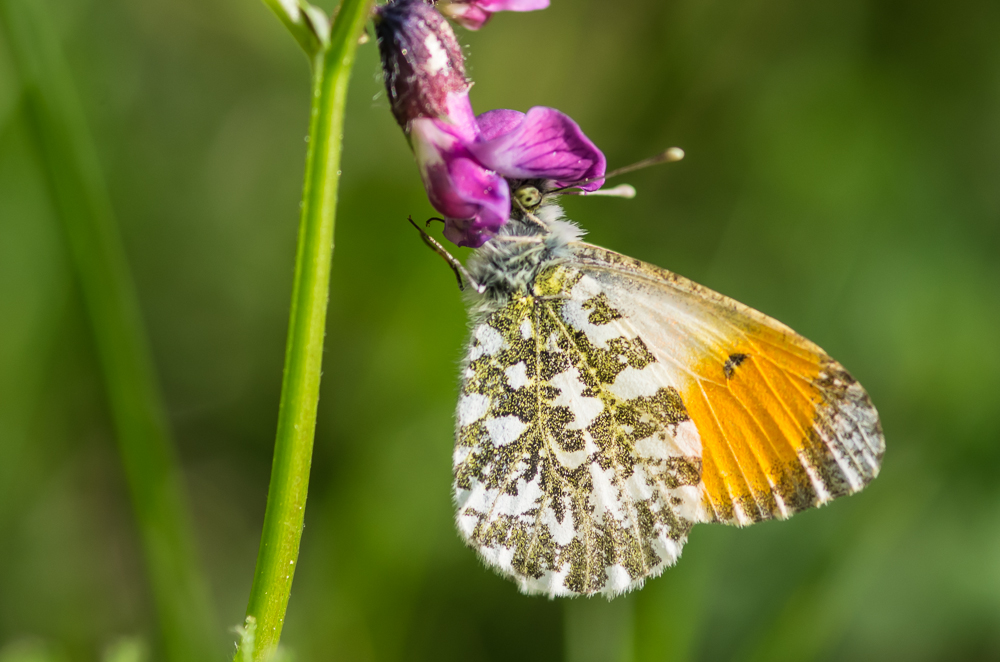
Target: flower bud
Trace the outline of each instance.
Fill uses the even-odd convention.
[[[459,44],[449,24],[433,6],[424,0],[396,0],[375,9],[375,24],[387,90],[394,117],[408,135],[411,122],[418,118],[443,118],[448,116],[449,94],[466,94],[471,84],[465,76],[464,58]]]

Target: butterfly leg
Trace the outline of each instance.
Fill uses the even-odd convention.
[[[437,241],[433,238],[410,217],[407,220],[420,232],[423,242],[445,260],[454,272],[458,281],[460,290],[464,291],[466,282],[478,293],[486,291],[484,286],[475,281],[459,260],[452,255]],[[441,220],[439,219],[429,219],[432,220]]]

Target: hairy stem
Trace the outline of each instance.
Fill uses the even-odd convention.
[[[221,649],[195,547],[181,480],[181,474],[168,427],[165,409],[150,355],[133,282],[96,153],[70,73],[53,30],[46,4],[37,0],[0,0],[0,15],[23,85],[25,108],[67,242],[102,371],[110,411],[145,556],[146,566],[159,619],[165,659],[180,662],[216,660]]]
[[[333,241],[346,95],[357,46],[370,10],[371,0],[343,0],[327,42],[312,53],[313,83],[310,129],[287,346],[276,440],[262,537],[247,614],[255,625],[254,661],[267,659],[279,643],[299,550],[308,485],[319,392]]]

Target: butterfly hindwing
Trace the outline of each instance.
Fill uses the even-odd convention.
[[[666,371],[627,317],[613,306],[597,281],[568,264],[553,264],[540,271],[530,292],[514,297],[474,326],[459,403],[455,471],[459,530],[488,562],[516,580],[524,591],[558,595],[605,593],[610,596],[631,589],[676,560],[692,524],[707,518],[701,484],[701,463],[697,431]]]

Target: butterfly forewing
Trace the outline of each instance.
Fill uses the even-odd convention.
[[[623,313],[670,374],[688,414],[694,422],[700,440],[705,504],[713,520],[742,524],[783,516],[859,491],[878,474],[885,445],[877,413],[863,388],[842,367],[819,348],[784,325],[756,311],[665,270],[607,250],[585,244],[573,244],[574,265],[599,284],[611,304]]]
[[[603,285],[569,263],[548,265],[536,278],[531,291],[515,297],[474,326],[459,403],[455,471],[459,530],[485,560],[516,580],[524,591],[560,595],[604,593],[611,596],[629,589],[676,561],[692,523],[710,519],[703,494],[699,435],[683,403],[672,368],[657,357],[626,314],[612,303]]]

